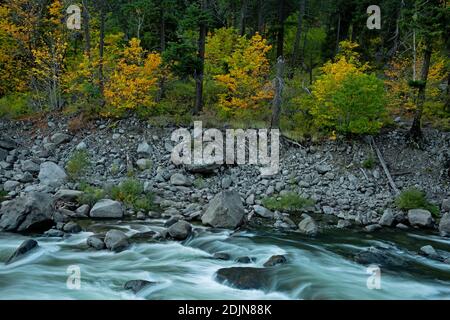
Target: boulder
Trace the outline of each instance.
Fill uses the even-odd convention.
[[[228,253],[220,252],[216,252],[218,253],[214,253],[213,258],[219,260],[223,260],[225,261],[230,260],[230,255]]]
[[[408,219],[409,223],[413,226],[422,227],[430,227],[433,225],[433,221],[431,213],[427,210],[419,209],[408,210]]]
[[[84,192],[76,190],[60,189],[55,195],[55,199],[67,202],[76,202],[78,198],[84,194]]]
[[[352,225],[352,223],[350,221],[346,220],[339,220],[337,226],[337,228],[342,229],[350,228]]]
[[[4,149],[9,151],[14,149],[17,147],[17,143],[12,139],[7,137],[2,136],[4,137],[0,137],[0,148]]]
[[[22,258],[27,254],[34,249],[38,247],[38,242],[32,239],[28,240],[24,241],[8,259],[5,264],[9,264],[14,262]]]
[[[3,190],[7,192],[13,191],[21,184],[17,181],[9,180],[5,182],[3,186]]]
[[[432,259],[439,260],[443,259],[441,257],[431,245],[427,245],[420,248],[419,253],[420,254],[427,257],[431,258]]]
[[[271,211],[268,209],[264,207],[259,205],[255,205],[254,208],[254,212],[258,215],[264,218],[270,219],[274,219],[275,218],[275,214]]]
[[[253,259],[247,256],[242,256],[244,257],[238,257],[235,261],[235,262],[243,264],[249,264],[253,262]]]
[[[364,230],[367,232],[372,232],[382,229],[382,226],[379,224],[372,224],[365,226]]]
[[[299,224],[298,227],[298,231],[303,234],[310,236],[314,236],[318,234],[319,229],[318,225],[315,220],[311,217],[307,215],[303,214],[304,218]]]
[[[149,286],[153,285],[156,283],[144,280],[130,280],[125,283],[124,288],[126,290],[130,290],[135,294]]]
[[[124,214],[124,211],[122,206],[120,202],[115,201],[108,199],[104,199],[99,201],[93,206],[93,207],[90,212],[90,217],[95,218],[122,218]]]
[[[106,234],[104,242],[107,249],[111,250],[112,251],[119,252],[124,250],[128,248],[130,244],[129,243],[128,238],[124,232],[117,230],[111,230],[106,233]]]
[[[63,228],[63,231],[69,233],[78,233],[82,231],[81,227],[76,223],[74,222],[69,222],[65,224]]]
[[[56,133],[51,137],[50,141],[53,143],[58,146],[58,145],[72,141],[71,140],[71,136],[67,134],[63,133]]]
[[[100,236],[92,235],[94,236],[89,236],[87,239],[87,245],[97,250],[101,250],[105,248],[105,244],[102,238],[98,237]]]
[[[441,235],[445,237],[450,236],[450,213],[445,213],[441,218],[439,225],[439,230]]]
[[[243,223],[245,212],[239,193],[235,191],[222,191],[213,198],[208,205],[206,211],[202,217],[202,222],[203,224],[218,228],[227,228],[234,229]]]
[[[332,171],[332,167],[329,165],[318,165],[316,168],[317,172],[320,174],[325,174],[331,171]]]
[[[175,186],[184,186],[188,187],[192,186],[192,182],[189,178],[184,175],[179,173],[176,173],[172,175],[170,179],[170,183]]]
[[[138,145],[137,152],[139,156],[141,156],[148,157],[152,155],[153,151],[152,147],[145,141],[143,141]]]
[[[33,192],[3,203],[0,210],[0,230],[9,231],[16,231],[20,232],[31,231],[44,231],[49,229],[53,225],[54,203],[53,197],[49,194],[43,193]]]
[[[380,266],[389,267],[396,267],[405,266],[406,262],[402,259],[390,253],[388,249],[375,247],[369,247],[369,248],[361,251],[354,255],[354,260],[358,263],[365,265],[375,264]]]
[[[1,148],[0,149],[0,161],[4,161],[8,156],[9,152],[8,151]]]
[[[392,226],[395,220],[395,217],[391,209],[385,209],[382,216],[380,219],[379,223],[381,226],[385,226],[390,227]]]
[[[192,227],[188,222],[181,220],[180,220],[169,227],[167,231],[169,235],[173,238],[177,240],[184,240],[190,235],[192,231]]]
[[[42,185],[46,185],[52,187],[58,187],[65,183],[67,176],[64,170],[56,164],[52,162],[45,162],[40,165],[40,169],[38,177]]]
[[[218,270],[216,274],[216,280],[220,283],[232,286],[233,287],[244,290],[255,289],[265,290],[269,289],[271,284],[270,273],[270,269],[259,268],[243,267],[232,267],[230,268],[223,268]]]
[[[272,267],[277,265],[286,263],[287,261],[287,259],[282,255],[275,255],[271,257],[264,263],[263,267]]]
[[[90,206],[86,204],[85,204],[77,208],[75,212],[76,212],[77,216],[82,217],[88,217],[89,215],[90,210]]]
[[[450,199],[445,199],[442,201],[441,210],[444,212],[450,212]]]
[[[55,229],[51,228],[53,229],[50,229],[44,233],[44,236],[49,237],[62,237],[66,234],[63,231]]]

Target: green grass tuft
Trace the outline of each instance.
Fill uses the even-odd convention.
[[[70,180],[75,181],[79,180],[86,172],[87,168],[91,165],[88,153],[84,150],[80,150],[74,152],[68,162],[67,161],[66,170]]]
[[[396,198],[395,203],[398,208],[402,210],[420,209],[424,209],[430,211],[434,217],[439,217],[440,211],[438,207],[428,201],[424,192],[416,188],[411,188],[406,190],[405,190]]]
[[[304,208],[314,206],[315,203],[314,200],[301,197],[296,193],[292,192],[285,195],[277,197],[270,197],[263,200],[263,205],[267,208],[274,211],[299,211]]]

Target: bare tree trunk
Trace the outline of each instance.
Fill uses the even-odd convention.
[[[160,45],[161,53],[165,51],[166,45],[165,28],[166,30],[165,12],[164,8],[162,3],[161,2],[160,11]]]
[[[91,45],[90,28],[89,30],[90,23],[90,19],[88,7],[88,0],[83,0],[82,2],[83,8],[82,12],[83,26],[84,36],[85,48],[84,50],[86,55],[87,55],[90,61],[91,58]]]
[[[423,113],[423,109],[426,98],[426,86],[430,67],[432,51],[432,47],[430,42],[428,41],[425,48],[424,57],[421,73],[421,82],[418,93],[417,102],[417,108],[411,129],[410,130],[410,136],[414,141],[419,142],[422,137],[421,125],[421,121]]]
[[[242,0],[242,3],[240,15],[240,35],[243,36],[245,35],[246,31],[246,23],[247,5],[247,0]]]
[[[303,19],[305,12],[305,4],[306,0],[299,0],[299,13],[297,23],[297,29],[295,38],[294,43],[292,55],[291,67],[294,68],[298,60],[298,57],[300,49],[300,43],[302,38],[303,24]]]
[[[282,103],[282,96],[284,84],[283,75],[284,77],[284,67],[285,63],[284,59],[280,56],[277,61],[276,70],[276,77],[274,80],[275,93],[272,105],[272,111],[271,128],[279,128],[280,122],[281,111]]]
[[[198,55],[199,61],[197,69],[195,71],[196,94],[195,99],[195,103],[193,113],[194,115],[198,115],[202,111],[203,107],[203,88],[204,68],[205,50],[207,31],[207,26],[205,21],[201,21],[200,25],[198,45]],[[207,8],[207,0],[201,0],[201,6],[203,13]]]
[[[336,55],[339,51],[340,34],[341,28],[341,15],[342,14],[338,13],[338,22],[337,29],[336,44],[336,48],[335,53]]]
[[[284,24],[284,10],[285,0],[279,0],[278,9],[278,22],[277,43],[277,57],[283,57],[284,55],[284,35],[285,31]]]
[[[99,50],[99,64],[98,68],[99,74],[99,88],[102,98],[102,105],[106,104],[105,103],[104,98],[104,72],[103,68],[104,64],[104,48],[105,30],[106,8],[105,9],[106,4],[105,4],[104,0],[101,0],[100,17],[100,29]]]
[[[264,30],[264,0],[258,0],[258,24],[257,29],[259,34],[263,34]]]

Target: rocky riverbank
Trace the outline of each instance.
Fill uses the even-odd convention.
[[[172,239],[181,241],[193,236],[197,225],[228,229],[266,227],[289,232],[300,232],[308,236],[320,236],[321,231],[328,228],[363,228],[367,232],[375,232],[383,227],[400,229],[419,228],[444,236],[450,235],[450,179],[446,162],[450,144],[450,134],[426,129],[427,143],[424,150],[411,149],[404,141],[405,130],[400,123],[397,129],[385,132],[375,139],[397,187],[401,189],[416,187],[425,191],[429,199],[438,205],[440,212],[437,216],[424,209],[398,210],[394,203],[395,195],[370,144],[366,140],[326,141],[316,145],[299,145],[284,141],[280,151],[280,172],[272,177],[262,177],[257,166],[202,166],[190,167],[176,166],[171,162],[170,155],[174,144],[170,139],[173,127],[155,127],[141,121],[131,119],[114,122],[98,121],[77,132],[69,131],[66,120],[50,119],[38,122],[0,122],[0,189],[5,190],[0,211],[0,229],[11,232],[44,232],[49,236],[62,237],[82,231],[92,231],[91,225],[98,219],[166,219],[165,229],[160,232],[142,233],[130,240],[122,231],[106,230],[88,238],[88,245],[95,249],[124,250],[134,241]],[[78,201],[83,194],[82,185],[88,184],[99,189],[118,185],[130,177],[142,183],[144,193],[154,194],[152,210],[139,209],[116,199],[99,199],[91,205]],[[293,194],[310,201],[306,206],[283,210],[271,210],[264,206],[266,200],[280,198]],[[77,151],[85,151],[89,160],[79,177],[68,177],[67,166]]]

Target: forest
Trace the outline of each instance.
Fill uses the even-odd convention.
[[[2,0],[0,7],[0,116],[14,118],[38,116],[44,112],[60,112],[74,117],[71,125],[75,128],[86,120],[101,117],[120,118],[136,115],[154,122],[184,124],[198,118],[213,126],[224,122],[236,127],[279,127],[285,135],[297,140],[316,140],[341,136],[377,133],[382,127],[392,125],[398,116],[411,122],[411,135],[416,141],[422,137],[421,126],[423,121],[443,130],[450,130],[450,79],[449,2],[444,0],[383,0],[378,2],[380,28],[367,27],[368,9],[374,1],[358,0],[202,0],[197,1],[177,0],[107,0],[74,2],[62,0]]]

